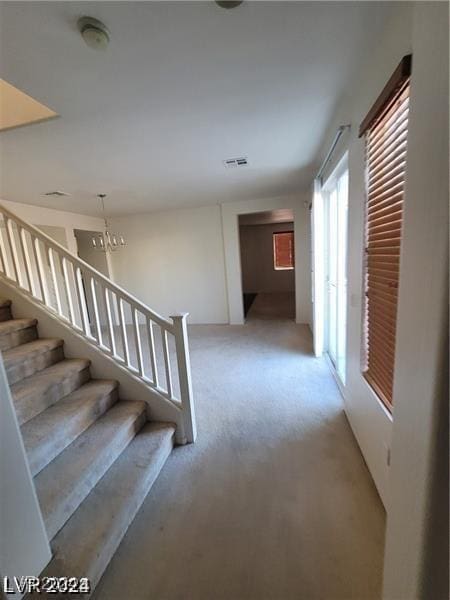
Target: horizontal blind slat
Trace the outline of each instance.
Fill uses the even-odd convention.
[[[399,207],[398,210],[384,216],[377,216],[369,220],[369,227],[375,227],[396,221],[401,220],[403,215],[403,207]]]
[[[397,182],[390,187],[386,187],[385,190],[376,193],[368,194],[368,205],[373,205],[386,200],[393,197],[397,194],[404,194],[404,178],[400,178]]]
[[[390,410],[392,405],[385,392],[378,386],[377,382],[373,380],[370,373],[368,371],[364,373],[365,380],[366,379],[369,384],[374,390],[378,396],[389,410]]]
[[[394,373],[390,370],[386,368],[385,364],[384,364],[377,359],[373,359],[369,364],[369,373],[371,370],[373,375],[376,371],[376,377],[378,382],[383,385],[384,389],[388,390],[392,390]]]
[[[387,165],[381,170],[376,173],[371,173],[368,179],[369,183],[369,193],[378,187],[381,187],[385,185],[396,178],[400,174],[404,175],[405,168],[406,162],[405,157],[405,153],[402,153],[395,162],[391,162]]]
[[[388,146],[384,146],[382,152],[375,156],[371,156],[369,152],[369,158],[371,162],[371,172],[374,173],[378,172],[385,166],[396,160],[400,156],[406,153],[407,143],[407,129],[398,136],[396,136]]]
[[[368,222],[373,223],[377,219],[383,216],[392,214],[398,211],[401,212],[403,207],[403,197],[390,202],[386,201],[382,206],[378,205],[374,207],[369,207],[367,214]]]
[[[368,368],[367,373],[369,382],[373,382],[375,385],[375,391],[381,390],[382,394],[383,394],[381,398],[385,398],[388,406],[392,406],[392,382],[389,380],[387,381],[384,375],[380,373],[378,369],[372,365]]]
[[[404,97],[397,102],[392,104],[390,108],[385,114],[384,118],[374,125],[369,131],[368,144],[373,143],[381,139],[387,139],[393,130],[402,118],[404,116],[408,117],[409,107],[409,101]]]
[[[401,231],[402,225],[402,220],[401,218],[396,221],[389,222],[385,223],[382,223],[378,225],[371,224],[370,230],[368,232],[368,236],[380,234],[386,232],[394,231],[396,230]]]
[[[369,210],[379,207],[387,206],[398,201],[403,200],[404,194],[403,187],[402,183],[402,188],[398,189],[400,190],[393,193],[391,189],[388,194],[384,197],[380,197],[373,199],[367,201],[367,205]]]
[[[403,138],[405,131],[407,134],[408,120],[408,112],[405,110],[386,132],[377,132],[379,135],[372,135],[367,145],[367,149],[368,157],[372,160],[376,158],[381,149],[385,149],[391,147],[394,140]]]

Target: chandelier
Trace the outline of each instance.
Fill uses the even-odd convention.
[[[94,249],[107,253],[108,252],[113,252],[126,245],[126,243],[123,236],[119,234],[110,232],[105,212],[104,200],[107,194],[98,194],[97,196],[101,202],[104,221],[104,231],[97,234],[92,237],[92,245]]]

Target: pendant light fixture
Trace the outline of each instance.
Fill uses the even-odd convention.
[[[101,232],[92,237],[92,245],[95,250],[101,251],[106,253],[115,251],[120,248],[125,246],[126,244],[124,237],[120,234],[110,232],[105,212],[105,206],[104,201],[107,194],[98,194],[97,196],[100,200],[101,203],[104,221],[104,232]]]

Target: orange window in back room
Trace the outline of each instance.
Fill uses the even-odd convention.
[[[403,59],[370,112],[361,126],[360,135],[366,134],[367,198],[365,224],[365,257],[364,282],[365,288],[362,371],[369,384],[390,411],[392,407],[395,360],[397,306],[402,228],[407,145],[411,55]]]
[[[273,234],[273,248],[274,270],[289,270],[294,269],[294,232],[278,232]]]

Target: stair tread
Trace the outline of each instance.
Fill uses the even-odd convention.
[[[136,401],[120,401],[97,420],[76,439],[35,477],[34,481],[49,539],[53,537],[91,490],[144,424],[146,406],[144,402]]]
[[[5,352],[11,349],[38,339],[37,323],[37,319],[15,319],[11,318],[0,320],[0,351]]]
[[[63,345],[64,341],[62,339],[54,338],[40,338],[7,350],[3,352],[3,358],[6,368],[17,361],[27,360],[34,356],[53,349]]]
[[[76,577],[89,577],[94,588],[114,553],[172,450],[175,428],[174,424],[152,422],[145,425],[111,467],[52,541],[54,556],[44,572],[43,576],[61,576],[69,574]]]
[[[19,319],[11,319],[4,321],[0,321],[0,336],[6,334],[23,329],[30,327],[37,326],[37,319],[29,318],[21,318]]]
[[[8,349],[3,352],[4,363],[8,381],[12,385],[64,359],[64,344],[63,340],[54,338],[36,339],[19,344]]]
[[[38,390],[44,391],[50,384],[60,380],[67,376],[73,372],[78,371],[89,366],[91,362],[87,359],[77,358],[66,359],[48,367],[10,386],[12,395],[14,401],[19,401],[23,396],[27,396],[31,392]]]
[[[29,464],[33,475],[40,471],[44,467],[88,427],[116,401],[117,397],[105,402],[118,387],[118,382],[114,380],[103,380],[97,379],[89,381],[54,404],[24,424],[21,429]]]

